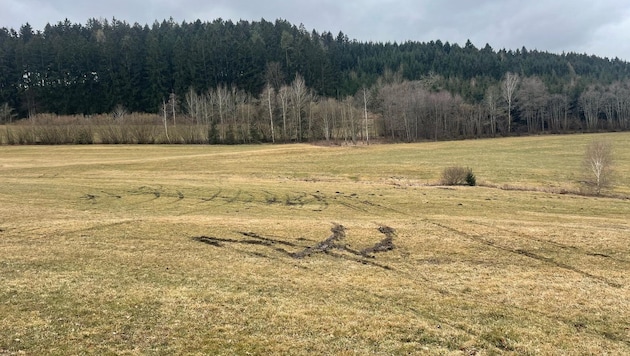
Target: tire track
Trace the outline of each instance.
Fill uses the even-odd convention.
[[[422,219],[426,222],[433,225],[456,234],[469,240],[478,243],[509,253],[533,259],[559,268],[579,274],[583,276],[603,283],[614,288],[621,288],[622,285],[604,277],[595,275],[562,262],[557,261],[551,258],[545,257],[535,253],[522,249],[516,249],[498,244],[492,241],[485,239],[478,235],[473,235],[446,225],[426,219]]]
[[[375,254],[391,251],[396,248],[393,242],[395,235],[395,231],[392,227],[383,226],[379,227],[379,232],[385,235],[385,238],[370,247],[357,251],[350,248],[343,241],[346,236],[344,225],[334,224],[331,229],[332,235],[316,244],[311,246],[303,246],[290,242],[263,236],[252,232],[241,232],[239,233],[249,239],[237,239],[206,236],[199,236],[191,238],[195,241],[200,242],[216,247],[222,248],[228,245],[255,245],[268,247],[275,251],[294,259],[303,259],[312,255],[321,253],[335,258],[348,260],[381,268],[387,270],[394,270],[390,266],[374,262]],[[287,247],[294,248],[301,248],[301,250],[296,251],[287,251]]]
[[[530,240],[535,241],[542,244],[548,244],[563,250],[569,250],[584,254],[588,256],[599,257],[610,259],[619,262],[623,263],[630,264],[630,261],[622,258],[618,258],[605,253],[595,252],[588,251],[582,248],[574,246],[564,244],[553,241],[540,238],[524,233],[505,228],[490,225],[478,222],[469,221],[468,223],[485,227],[493,229],[526,239]]]

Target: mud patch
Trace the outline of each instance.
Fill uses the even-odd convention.
[[[314,246],[308,247],[302,251],[295,253],[290,254],[291,257],[300,259],[311,255],[315,253],[327,252],[335,248],[343,250],[347,249],[346,245],[341,242],[345,237],[345,228],[341,225],[335,224],[331,229],[332,235],[320,242]]]
[[[331,229],[332,235],[313,246],[308,247],[301,251],[288,254],[291,258],[302,259],[318,253],[323,253],[329,256],[341,259],[349,260],[382,268],[388,270],[393,270],[390,266],[381,264],[368,260],[368,258],[375,258],[374,253],[390,251],[394,249],[393,238],[395,234],[395,229],[385,226],[379,227],[379,231],[387,236],[371,247],[358,251],[351,249],[344,241],[346,237],[346,231],[344,226],[339,224],[334,224]]]
[[[386,252],[394,249],[395,247],[393,243],[393,239],[395,235],[395,230],[390,227],[384,226],[379,227],[379,231],[386,236],[385,238],[373,246],[362,250],[360,252],[362,256],[367,257],[375,258],[374,254],[381,252]]]
[[[221,248],[226,247],[230,244],[241,245],[251,245],[266,246],[276,251],[293,259],[303,259],[318,254],[325,254],[332,257],[353,261],[386,269],[391,270],[389,266],[377,263],[369,259],[375,259],[377,253],[384,253],[395,249],[394,241],[395,233],[395,229],[386,226],[382,226],[377,229],[386,237],[372,246],[361,250],[355,250],[351,248],[345,243],[346,233],[346,228],[342,225],[335,223],[331,229],[332,234],[325,239],[311,246],[303,246],[290,242],[260,235],[253,232],[238,232],[249,239],[242,239],[244,240],[225,238],[204,236],[192,237],[193,240],[217,247]],[[257,257],[266,257],[264,254],[256,253]],[[302,248],[301,250],[295,251],[288,251],[296,248]],[[306,241],[303,237],[297,241]]]
[[[199,237],[194,237],[193,239],[197,241],[201,242],[217,247],[223,247],[223,244],[218,239],[214,238],[206,237],[207,236],[203,236]]]

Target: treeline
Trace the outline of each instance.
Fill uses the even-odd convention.
[[[196,141],[221,143],[338,140],[354,141],[381,138],[406,141],[480,137],[542,131],[559,132],[590,130],[625,130],[629,129],[630,64],[624,61],[572,53],[556,54],[525,49],[495,51],[488,45],[478,49],[469,41],[463,46],[446,42],[364,43],[351,40],[342,33],[309,31],[284,21],[231,22],[220,19],[210,22],[177,23],[171,20],[142,25],[113,20],[91,20],[85,25],[61,22],[35,32],[28,23],[17,30],[0,28],[0,122],[11,122],[23,118],[40,123],[39,114],[94,116],[107,113],[115,126],[143,115],[128,113],[153,113],[150,120],[142,119],[140,125],[159,125],[166,135],[176,124],[195,126],[200,136]],[[159,141],[188,141],[164,136]]]
[[[432,77],[419,81],[403,80],[399,73],[387,72],[377,83],[341,100],[319,96],[305,85],[304,79],[298,74],[290,84],[281,85],[277,90],[269,83],[257,97],[243,90],[221,85],[200,94],[191,88],[182,98],[173,93],[163,100],[158,114],[130,113],[123,105],[117,105],[109,114],[88,116],[60,116],[49,114],[39,114],[6,126],[0,133],[0,144],[173,143],[202,144],[220,144],[296,142],[367,143],[371,140],[404,141],[440,140],[502,136],[515,134],[558,133],[630,129],[630,80],[615,82],[607,86],[590,86],[578,96],[576,107],[572,107],[569,95],[558,93],[552,95],[539,77],[522,78],[510,72],[495,86],[489,87],[481,103],[470,103],[457,94],[434,87],[440,78]]]

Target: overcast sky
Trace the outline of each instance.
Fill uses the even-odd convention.
[[[308,30],[329,31],[335,35],[341,30],[351,39],[362,41],[399,42],[410,40],[425,42],[439,40],[463,45],[469,38],[478,49],[488,43],[495,49],[518,49],[524,46],[529,50],[535,49],[554,53],[573,52],[592,54],[603,57],[618,58],[630,61],[630,1],[626,0],[427,0],[252,0],[109,0],[97,1],[75,0],[2,0],[0,15],[0,27],[17,29],[27,22],[37,30],[42,30],[47,23],[55,24],[68,18],[71,22],[85,24],[89,18],[116,18],[130,23],[151,24],[171,17],[176,21],[211,21],[217,18],[254,21],[263,18],[271,22],[281,17],[296,25],[303,23]]]

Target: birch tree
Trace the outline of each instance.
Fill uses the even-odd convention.
[[[295,131],[297,140],[300,141],[303,135],[302,122],[302,112],[307,101],[308,91],[302,76],[296,73],[296,77],[291,86],[291,98],[292,116],[295,123]]]
[[[365,86],[364,86],[362,90],[363,92],[363,99],[364,119],[365,139],[366,144],[369,145],[369,133],[368,118],[367,103],[368,105],[367,90]]]
[[[589,191],[597,195],[601,194],[602,189],[610,187],[612,185],[613,163],[613,153],[612,146],[609,142],[603,141],[593,141],[587,146],[584,157],[584,167],[585,179],[583,182]]]
[[[283,85],[278,92],[278,97],[280,102],[282,118],[282,137],[285,142],[287,141],[287,114],[289,102],[290,90],[289,86]]]
[[[274,115],[274,111],[276,103],[276,93],[274,88],[269,82],[265,87],[262,93],[260,102],[266,106],[266,112],[268,113],[269,117],[270,128],[272,143],[275,143],[275,132]]]
[[[12,123],[12,122],[16,116],[13,109],[8,103],[5,103],[0,106],[0,123],[6,123],[4,122]]]
[[[490,133],[492,137],[496,136],[497,128],[497,117],[499,113],[499,99],[501,95],[498,86],[490,86],[486,91],[484,99],[484,103],[488,114],[490,127]]]
[[[515,94],[519,82],[519,78],[518,74],[507,72],[501,84],[502,95],[508,106],[507,109],[508,118],[507,129],[508,135],[511,131],[511,125],[512,121],[511,112]]]

